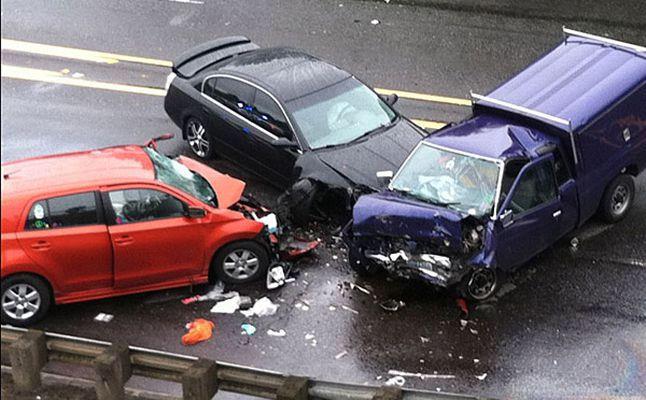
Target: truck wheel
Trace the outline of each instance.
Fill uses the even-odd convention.
[[[15,326],[28,326],[40,320],[45,316],[51,305],[52,295],[48,285],[41,279],[33,275],[21,274],[8,277],[2,281],[1,288],[1,301],[2,305],[1,314],[1,319],[3,324],[9,324]]]
[[[600,210],[603,217],[607,222],[614,223],[624,218],[632,205],[634,199],[635,189],[633,179],[628,175],[623,174],[616,177],[608,186],[603,196]]]
[[[213,272],[216,277],[226,283],[244,283],[254,281],[266,275],[269,265],[269,256],[266,249],[259,243],[252,241],[238,241],[226,245],[220,249],[214,259],[211,267]]]
[[[214,157],[214,145],[212,136],[206,129],[205,125],[197,118],[193,117],[189,117],[186,121],[184,128],[184,135],[193,153],[201,159],[210,159]]]
[[[477,268],[465,277],[460,285],[459,290],[460,294],[471,300],[478,301],[483,301],[492,297],[496,292],[499,286],[498,272],[491,268]]]

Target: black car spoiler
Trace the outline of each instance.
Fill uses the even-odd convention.
[[[230,36],[203,43],[183,53],[174,60],[172,69],[175,73],[184,78],[189,78],[193,76],[201,70],[211,65],[238,54],[254,50],[260,47],[252,42],[247,37],[241,36]]]

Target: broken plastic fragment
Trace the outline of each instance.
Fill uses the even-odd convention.
[[[405,304],[403,301],[399,301],[392,299],[391,299],[384,302],[380,303],[381,308],[387,311],[395,312],[396,311],[405,306]]]
[[[221,301],[217,303],[211,308],[210,312],[213,313],[232,314],[240,308],[241,300],[240,296],[236,292],[236,296],[226,300]]]
[[[381,22],[377,19],[373,19],[372,21],[371,19],[371,24],[374,25],[376,25],[380,23]]]
[[[405,383],[406,382],[404,377],[400,376],[396,376],[387,380],[385,383],[386,386],[403,386]]]
[[[281,259],[288,260],[293,260],[302,256],[310,252],[316,248],[321,243],[318,241],[311,241],[307,242],[303,241],[292,241],[281,247],[280,252]]]
[[[270,329],[267,331],[267,335],[269,336],[276,337],[282,337],[286,336],[286,331],[282,329],[281,329],[277,331]]]
[[[466,302],[465,299],[461,298],[457,298],[459,299],[456,299],[456,303],[461,310],[464,318],[467,318],[469,313],[468,307]]]
[[[343,305],[342,304],[342,308],[347,311],[351,312],[358,315],[359,313],[359,312],[347,306]]]
[[[112,314],[100,313],[94,317],[95,322],[96,321],[101,322],[110,322],[114,317]]]
[[[267,289],[272,290],[284,285],[286,278],[284,269],[282,265],[278,264],[268,270],[267,277],[266,285]]]
[[[431,339],[426,337],[420,336],[420,339],[422,343],[428,343],[430,340]]]
[[[187,329],[189,329],[189,332],[182,336],[182,344],[187,345],[194,345],[200,342],[207,340],[212,337],[212,331],[214,327],[214,323],[208,320],[202,319],[197,319],[187,325]]]
[[[481,381],[482,381],[487,377],[487,373],[483,373],[482,375],[476,375],[476,378]]]
[[[338,360],[347,355],[348,353],[348,352],[344,350],[345,351],[343,351],[339,353],[335,356],[335,359]]]
[[[270,316],[275,314],[279,306],[279,305],[272,303],[270,299],[266,297],[263,297],[255,302],[255,303],[251,309],[241,311],[242,314],[247,317],[250,317],[255,315],[260,317],[265,316]]]
[[[369,290],[353,283],[350,283],[351,290],[352,289],[356,289],[368,295],[370,295],[371,294]]]
[[[245,323],[241,325],[242,333],[244,335],[251,336],[256,332],[256,328],[252,325],[247,323]]]

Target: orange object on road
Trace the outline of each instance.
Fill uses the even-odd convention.
[[[185,345],[194,345],[198,343],[209,339],[212,335],[212,331],[215,326],[213,322],[203,319],[197,319],[187,325],[189,332],[182,336],[182,343]]]

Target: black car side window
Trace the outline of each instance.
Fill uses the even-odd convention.
[[[114,212],[117,224],[123,224],[147,221],[166,218],[180,217],[184,215],[185,206],[183,202],[164,192],[148,189],[130,189],[109,192],[109,197],[112,208]]]
[[[83,193],[52,198],[34,203],[27,218],[26,229],[31,230],[58,228],[98,224],[99,218],[97,211],[96,200],[94,192]]]
[[[202,89],[204,94],[212,98],[214,98],[215,88],[217,78],[208,78],[204,83],[203,89]]]
[[[230,109],[246,117],[251,110],[251,105],[254,96],[255,88],[243,82],[229,78],[219,77],[215,80],[215,85],[212,96],[215,100],[223,104]]]
[[[249,116],[253,122],[277,136],[292,139],[292,136],[287,122],[283,112],[275,101],[267,94],[260,90],[256,90],[253,106]]]
[[[531,167],[520,179],[512,195],[509,207],[513,212],[519,214],[532,209],[557,197],[557,190],[552,162],[543,162],[539,164]]]

